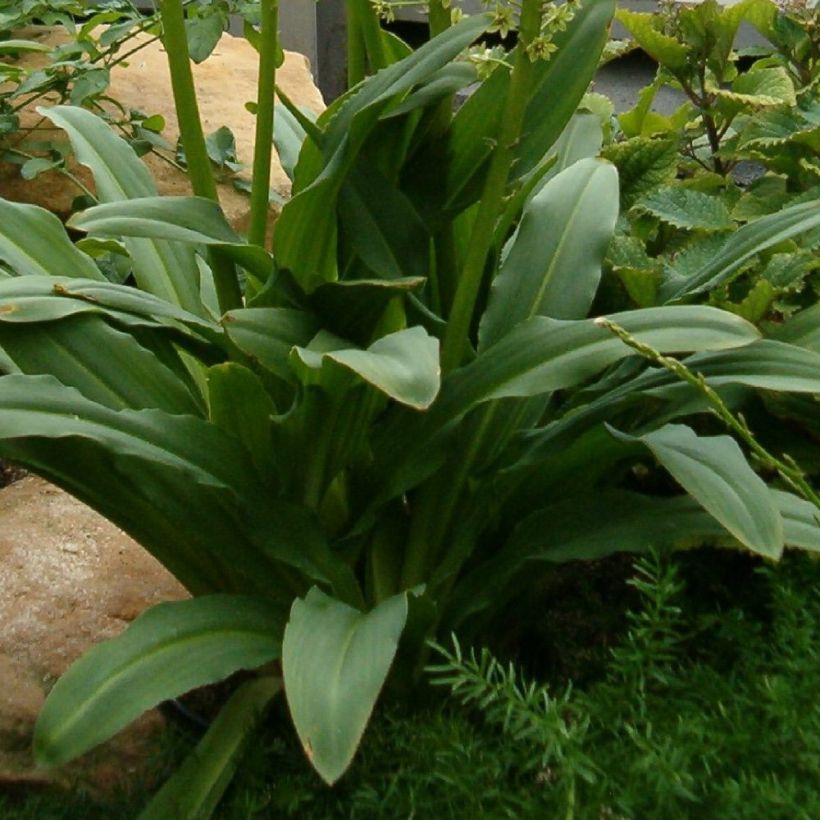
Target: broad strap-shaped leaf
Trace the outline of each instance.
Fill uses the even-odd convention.
[[[522,572],[532,573],[539,562],[595,561],[619,552],[642,553],[652,549],[683,550],[706,546],[730,546],[738,544],[720,523],[690,496],[654,497],[623,490],[608,490],[560,500],[530,514],[516,526],[506,544],[488,561],[480,565],[456,585],[446,624],[455,629],[475,613],[498,606],[514,589],[512,582]],[[785,546],[815,551],[820,550],[820,526],[817,509],[810,503],[789,493],[769,488],[769,494],[783,518]]]
[[[0,322],[13,324],[52,321],[81,314],[101,314],[121,325],[137,327],[165,327],[193,342],[205,343],[219,347],[223,345],[222,330],[218,324],[183,310],[175,305],[138,289],[108,282],[32,275],[0,280]]]
[[[599,283],[602,263],[618,214],[618,174],[611,164],[592,159],[579,161],[555,177],[525,207],[520,225],[501,268],[493,283],[487,309],[482,319],[479,334],[479,350],[486,349],[522,320],[538,315],[549,316],[558,319],[582,319],[587,315]]]
[[[328,549],[317,523],[302,509],[271,497],[270,488],[260,481],[241,442],[200,418],[170,415],[158,410],[113,410],[85,399],[80,393],[47,376],[8,376],[0,378],[0,452],[60,485],[124,529],[154,555],[193,592],[257,588],[271,595],[285,594],[278,562],[288,563],[324,581],[328,576],[315,566],[314,558]]]
[[[686,425],[667,425],[657,430],[640,436],[629,436],[612,431],[618,437],[626,441],[640,442],[648,448],[661,464],[692,497],[744,545],[755,552],[771,558],[778,558],[783,548],[783,524],[782,519],[765,483],[751,468],[736,441],[727,435],[700,437]]]
[[[429,235],[409,199],[374,166],[360,161],[341,189],[339,203],[341,224],[354,251],[377,276],[392,279],[407,277],[423,277],[428,274],[429,260]]]
[[[319,347],[295,348],[293,355],[309,369],[320,370],[326,360],[353,373],[392,399],[416,409],[426,409],[434,400],[440,387],[439,342],[422,328],[416,326],[379,338],[365,350],[347,347],[336,347],[342,340],[328,341],[319,340]],[[330,340],[330,333],[323,336]]]
[[[14,203],[0,198],[0,257],[20,275],[34,275],[75,277],[105,281],[105,278],[91,258],[76,247],[69,239],[59,219],[47,210],[33,205]]]
[[[578,385],[613,363],[631,354],[632,350],[594,320],[563,321],[537,316],[518,325],[499,342],[478,356],[469,364],[453,373],[445,382],[434,412],[448,418],[466,411],[479,402],[506,397],[537,395]],[[655,348],[669,352],[688,350],[717,350],[744,346],[759,337],[758,332],[750,323],[724,311],[703,306],[678,306],[678,310],[671,312],[668,307],[630,311],[611,315],[610,319]]]
[[[157,191],[147,169],[126,142],[115,134],[105,122],[82,108],[69,106],[58,106],[38,110],[67,133],[78,161],[87,166],[93,174],[98,198],[104,203],[136,198],[157,196]],[[126,238],[125,244],[134,265],[134,275],[139,287],[197,315],[204,315],[199,288],[199,274],[192,249],[182,244],[160,240]]]
[[[784,520],[784,538],[786,546],[794,547],[812,552],[820,553],[820,510],[813,504],[791,493],[779,490],[772,489],[771,492]]]
[[[226,256],[256,275],[260,280],[265,281],[274,269],[271,254],[258,246],[245,243],[229,224],[217,203],[200,197],[172,196],[163,197],[150,196],[106,203],[92,207],[72,217],[68,223],[69,227],[101,236],[122,237],[137,237],[216,247]]]
[[[277,102],[275,106],[274,128],[273,141],[282,167],[289,179],[293,182],[295,169],[302,146],[306,136],[306,131],[289,108],[282,104]],[[306,108],[302,113],[306,116],[311,116]]]
[[[577,108],[597,70],[600,57],[609,35],[609,28],[616,5],[614,0],[587,0],[575,8],[573,17],[564,31],[555,32],[552,41],[557,50],[548,61],[543,61],[539,67],[535,90],[528,104],[522,131],[522,137],[513,174],[518,179],[536,167],[559,137]]]
[[[393,413],[375,433],[374,480],[378,486],[377,499],[390,498],[416,485],[433,471],[442,458],[443,443],[452,431],[454,422],[480,403],[502,398],[538,396],[579,385],[634,351],[592,320],[566,321],[535,317],[517,326],[499,342],[445,379],[439,397],[425,414],[415,415],[399,411]],[[612,315],[611,319],[637,337],[662,352],[675,353],[687,350],[718,350],[744,346],[758,338],[758,331],[748,322],[724,311],[702,306],[679,306],[672,312],[669,307],[638,310]]]
[[[294,601],[282,644],[282,664],[287,701],[296,730],[309,761],[328,785],[336,782],[348,767],[355,753],[392,662],[406,621],[408,606],[405,592],[388,599],[369,612],[363,613],[329,597],[314,587],[305,598]]]
[[[538,61],[535,66],[536,78],[526,114],[513,174],[516,179],[522,179],[541,163],[573,115],[597,68],[599,56],[607,37],[607,28],[615,8],[612,0],[587,0],[574,9],[574,15],[564,31],[556,33],[553,42],[558,48],[549,61]],[[479,198],[494,140],[498,135],[509,88],[509,70],[493,72],[468,99],[455,115],[445,143],[434,163],[425,152],[409,170],[408,182],[417,207],[431,224],[445,214],[454,214],[469,206]]]
[[[521,470],[542,462],[561,452],[587,430],[612,418],[619,409],[648,396],[665,400],[658,411],[666,420],[706,409],[699,393],[665,369],[653,368],[605,392],[566,416],[544,427],[525,431],[513,444],[508,453],[509,462]],[[741,385],[765,390],[814,394],[820,392],[820,354],[771,340],[757,340],[746,346],[723,351],[694,354],[683,361],[694,372],[703,376],[711,387],[718,389],[731,385]]]
[[[663,284],[660,291],[660,297],[663,301],[668,302],[707,290],[725,281],[751,257],[785,240],[816,229],[820,226],[820,200],[794,205],[745,225],[731,235],[714,258],[692,277],[673,277]]]
[[[154,339],[154,350],[145,347],[133,336],[112,327],[99,316],[86,314],[71,317],[63,321],[17,324],[0,322],[0,348],[14,363],[18,372],[30,375],[52,375],[67,386],[77,388],[86,398],[115,410],[157,408],[171,414],[201,415],[203,407],[193,383],[184,370],[171,343],[158,336]],[[178,366],[172,370],[158,356],[160,344],[166,360],[175,360]]]
[[[801,311],[795,316],[776,329],[773,334],[776,339],[820,353],[820,303]]]
[[[230,243],[242,241],[240,237],[227,222],[218,203],[200,197],[184,196],[148,196],[105,203],[90,208],[71,217],[67,225],[72,228],[104,236],[147,236],[156,238],[173,239],[190,243]]]
[[[367,345],[374,335],[391,301],[401,297],[406,301],[412,298],[411,294],[422,287],[426,280],[421,277],[404,277],[397,279],[349,279],[322,285],[311,295],[310,304],[320,318],[322,327],[343,338],[350,339],[362,345]]]
[[[320,163],[315,155],[310,158],[311,171],[316,164],[316,171],[302,184],[299,165],[295,170],[298,190],[282,210],[274,234],[274,250],[278,265],[291,271],[304,290],[310,292],[323,283],[337,279],[336,261],[337,219],[335,205],[344,180],[358,156],[364,142],[391,101],[428,78],[472,43],[486,28],[490,21],[488,15],[475,15],[450,28],[401,61],[390,66],[368,79],[329,114],[319,118],[319,125],[327,124]],[[306,157],[303,150],[300,166]]]
[[[56,684],[39,716],[35,729],[34,748],[37,761],[42,767],[61,765],[110,738],[146,710],[165,700],[176,697],[194,688],[219,681],[241,669],[254,669],[280,657],[283,623],[283,614],[265,599],[236,595],[212,595],[179,602],[159,604],[139,616],[122,634],[95,647],[71,666]]]
[[[275,467],[271,449],[271,419],[277,413],[274,403],[259,377],[250,369],[232,361],[207,368],[208,402],[210,421],[243,443],[250,454],[261,476],[272,475]]]
[[[287,308],[246,308],[228,312],[223,319],[223,324],[229,338],[241,351],[280,378],[292,382],[296,380],[289,361],[290,353],[294,347],[307,345],[319,329],[317,321],[306,312]]]
[[[280,680],[268,677],[260,677],[241,684],[222,708],[195,749],[152,799],[148,807],[139,815],[138,820],[168,820],[172,818],[209,818],[216,808],[240,763],[248,743],[271,701],[283,688]]]

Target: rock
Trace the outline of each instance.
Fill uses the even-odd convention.
[[[0,782],[38,777],[29,752],[34,722],[48,689],[72,662],[97,642],[120,633],[143,609],[158,602],[186,597],[186,591],[159,563],[121,531],[75,499],[39,478],[29,477],[0,490]],[[156,711],[145,716],[68,773],[101,791],[121,787],[155,745],[163,722]]]
[[[253,155],[255,117],[245,109],[245,102],[255,101],[258,72],[258,55],[246,40],[226,33],[212,55],[204,63],[193,66],[204,132],[208,134],[223,126],[229,126],[235,137],[239,161],[250,165]],[[112,68],[108,94],[126,109],[136,109],[149,116],[160,113],[167,123],[162,135],[173,146],[179,135],[165,52],[160,43],[143,32],[130,41],[128,49],[143,45],[128,61]],[[42,205],[65,219],[70,214],[72,202],[80,192],[65,176],[53,171],[44,173],[29,182],[20,178],[18,166],[0,162],[0,190],[6,199]],[[277,83],[296,104],[318,113],[324,109],[324,102],[312,79],[307,59],[299,53],[285,52],[285,61],[277,73]],[[156,181],[159,192],[164,195],[187,195],[191,193],[187,175],[156,155],[150,153],[144,159]],[[219,183],[219,197],[227,218],[241,233],[246,230],[250,208],[248,196],[237,190],[229,180]],[[19,36],[37,40],[52,47],[67,40],[64,29],[45,27],[23,31]],[[283,197],[289,196],[290,182],[274,154],[271,187]],[[34,126],[42,120],[34,107],[48,103],[41,98],[32,101],[20,111],[23,128]],[[29,67],[41,65],[46,61],[42,54],[33,53],[19,57],[18,65]],[[85,169],[71,163],[70,169],[84,184],[93,189],[92,175]],[[43,140],[41,131],[29,136],[27,140]]]

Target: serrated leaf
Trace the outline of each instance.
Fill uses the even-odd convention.
[[[405,592],[388,599],[369,612],[363,613],[329,597],[314,586],[305,598],[295,600],[285,631],[282,649],[282,664],[287,701],[296,730],[309,761],[325,781],[331,785],[338,780],[350,764],[393,660],[406,619],[408,606]]]
[[[731,91],[726,89],[714,88],[710,90],[721,98],[756,107],[765,107],[783,105],[793,106],[797,104],[794,87],[788,74],[784,68],[779,67],[761,68],[740,74],[733,83]]]
[[[820,269],[820,258],[814,253],[810,251],[798,251],[791,253],[773,254],[766,264],[761,274],[762,278],[769,282],[775,289],[782,292],[799,289],[808,275],[814,271]]]
[[[687,46],[673,37],[665,34],[658,30],[660,23],[658,15],[647,13],[640,13],[621,8],[616,11],[615,18],[627,29],[643,51],[652,57],[656,62],[673,70],[678,70],[684,68],[687,62],[689,52]]]
[[[627,211],[642,197],[659,187],[672,181],[677,173],[678,157],[676,141],[669,139],[652,139],[641,137],[637,137],[607,146],[602,152],[602,156],[610,161],[617,167],[619,174],[622,210]]]
[[[675,227],[690,230],[720,231],[730,229],[733,224],[727,208],[719,198],[694,190],[680,186],[665,186],[654,191],[639,200],[634,208],[651,214],[666,223]]]

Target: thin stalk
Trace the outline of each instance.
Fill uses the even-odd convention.
[[[433,38],[444,31],[451,26],[452,17],[451,16],[450,8],[445,6],[442,0],[431,0],[429,4],[429,9],[428,14],[430,37]]]
[[[611,332],[643,357],[669,371],[683,381],[689,384],[704,396],[720,420],[747,445],[754,456],[762,465],[776,472],[795,490],[807,500],[820,509],[820,497],[811,486],[802,470],[791,456],[785,455],[781,458],[774,456],[758,442],[742,415],[735,415],[701,374],[694,373],[681,362],[665,355],[638,340],[622,327],[605,317],[599,317],[595,323]]]
[[[159,4],[163,27],[163,41],[167,54],[173,94],[182,143],[184,148],[192,189],[195,195],[218,201],[216,188],[201,122],[191,67],[184,22],[183,6],[180,0],[160,0]]]
[[[207,151],[197,100],[185,30],[182,0],[160,0],[159,4],[163,30],[162,40],[166,50],[180,135],[185,153],[188,173],[193,193],[218,203],[217,189]],[[242,299],[235,267],[227,257],[214,248],[207,255],[213,275],[219,307],[223,313],[242,305]]]
[[[510,88],[503,116],[501,129],[485,182],[464,265],[461,271],[452,309],[445,334],[442,355],[442,370],[448,372],[460,364],[467,353],[475,303],[482,284],[486,262],[493,244],[496,224],[501,209],[514,156],[514,149],[520,134],[530,94],[535,67],[525,47],[539,35],[541,22],[541,0],[523,0],[518,45],[512,71]]]
[[[367,62],[361,23],[353,0],[346,0],[346,15],[347,37],[346,41],[347,55],[347,88],[352,88],[364,79],[366,75]]]
[[[255,141],[252,181],[250,221],[248,239],[250,243],[264,247],[268,222],[270,182],[275,104],[276,59],[278,47],[278,0],[261,0],[260,49]]]

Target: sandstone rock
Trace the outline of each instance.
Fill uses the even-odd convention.
[[[76,658],[100,640],[119,634],[136,615],[154,603],[186,597],[186,591],[151,556],[118,529],[78,501],[39,478],[28,477],[0,491],[0,781],[30,777],[34,772],[29,750],[33,725],[48,688]],[[151,712],[97,753],[92,753],[81,769],[88,774],[88,782],[104,790],[122,785],[154,742],[163,720]]]
[[[244,39],[225,34],[212,55],[204,63],[193,66],[204,132],[209,133],[227,125],[235,135],[239,161],[250,165],[253,154],[255,118],[245,107],[245,103],[255,100],[258,71],[258,55]],[[159,114],[165,118],[166,127],[162,135],[173,146],[179,135],[165,52],[160,43],[146,34],[138,34],[128,47],[144,46],[125,63],[113,67],[108,94],[126,109],[136,109],[149,116]],[[64,175],[47,171],[31,181],[21,179],[17,166],[0,162],[0,194],[9,199],[41,205],[65,218],[70,214],[72,202],[80,192]],[[285,61],[277,73],[277,83],[294,103],[318,113],[325,107],[322,98],[312,79],[307,59],[298,53],[285,52]],[[145,159],[162,195],[190,195],[187,176],[166,161],[150,153]],[[250,200],[229,181],[219,183],[220,201],[229,221],[239,231],[246,230]],[[20,35],[54,46],[66,40],[64,29],[43,27],[26,31]],[[274,155],[271,183],[273,189],[283,196],[289,195],[290,183]],[[21,110],[21,123],[24,128],[36,126],[42,119],[34,109],[45,101],[37,98]],[[18,65],[37,66],[46,62],[42,54],[33,53],[20,58]],[[87,185],[93,189],[91,174],[73,164],[70,169]],[[43,139],[43,133],[35,131],[27,140]]]

